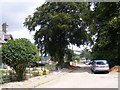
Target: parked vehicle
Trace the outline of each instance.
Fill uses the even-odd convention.
[[[108,74],[109,70],[109,65],[107,61],[108,60],[94,60],[92,63],[91,69],[94,73],[99,72],[107,72]]]
[[[86,63],[86,65],[90,65],[90,61],[86,61],[85,65]]]
[[[93,61],[91,60],[89,64],[90,65],[92,65]]]
[[[91,65],[92,63],[92,61],[86,61],[85,65],[86,64],[87,65]]]

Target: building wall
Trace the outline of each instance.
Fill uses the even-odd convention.
[[[8,40],[13,40],[13,39],[12,35],[7,33],[8,31],[8,24],[7,23],[3,23],[2,26],[2,30],[0,32],[0,46],[2,46],[5,42],[6,44]]]
[[[3,40],[4,37],[2,36],[4,36],[2,31],[0,31],[0,40]]]

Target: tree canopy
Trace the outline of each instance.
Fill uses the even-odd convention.
[[[113,67],[113,65],[117,65],[119,64],[120,66],[120,61],[118,64],[118,60],[120,59],[118,56],[120,56],[120,53],[118,51],[120,48],[119,49],[120,43],[119,37],[120,35],[120,24],[119,26],[120,20],[120,7],[119,9],[120,3],[116,2],[96,2],[98,3],[94,3],[94,9],[89,15],[89,16],[88,20],[90,32],[92,36],[96,36],[94,41],[94,45],[92,49],[93,52],[92,53],[93,59],[107,59]],[[89,20],[89,18],[90,18],[92,19]]]
[[[12,68],[16,71],[17,77],[18,81],[19,80],[23,79],[23,75],[25,74],[25,70],[28,63],[34,59],[38,54],[38,50],[36,46],[33,44],[27,39],[23,38],[20,39],[12,40],[11,40],[6,43],[2,46],[2,62],[7,64],[9,66],[14,67]]]
[[[83,44],[88,43],[93,44],[92,53],[92,58],[95,59],[105,59],[109,60],[111,64],[116,65],[118,60],[120,59],[120,54],[118,51],[120,44],[119,38],[120,34],[120,29],[119,31],[120,25],[119,26],[120,20],[120,3],[116,2],[102,2],[88,3],[60,2],[53,2],[51,3],[49,2],[44,4],[40,7],[36,8],[36,10],[33,14],[28,16],[25,21],[24,24],[30,31],[36,31],[34,38],[35,39],[35,43],[41,51],[41,52],[46,53],[46,52],[50,54],[50,56],[55,57],[61,65],[62,61],[63,63],[63,58],[65,54],[65,52],[70,44],[79,46]],[[94,7],[93,10],[91,9],[91,5],[95,6]]]
[[[43,53],[48,52],[52,57],[56,57],[57,55],[58,63],[60,63],[61,65],[61,63],[65,54],[65,52],[68,48],[68,45],[72,44],[75,45],[79,46],[87,41],[87,33],[85,29],[86,29],[85,21],[82,20],[82,16],[81,16],[84,11],[87,7],[87,4],[85,3],[76,3],[70,2],[72,3],[64,2],[53,2],[51,3],[49,2],[44,4],[40,7],[36,8],[36,10],[33,14],[33,16],[28,16],[25,21],[24,24],[28,29],[28,30],[32,31],[36,31],[34,38],[35,40],[35,44],[37,44],[37,45]]]

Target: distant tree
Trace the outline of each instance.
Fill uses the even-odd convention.
[[[87,49],[85,49],[81,52],[80,57],[85,57],[86,60],[91,60],[92,59],[91,52]]]
[[[17,75],[17,79],[19,80],[23,80],[24,78],[24,76],[27,64],[33,60],[38,54],[38,50],[36,46],[29,41],[28,39],[23,38],[21,39],[11,40],[7,43],[2,46],[2,57],[3,63],[5,63],[9,66],[13,67],[13,68],[15,71]]]
[[[62,67],[62,64],[64,61],[63,57],[64,59],[65,52],[68,47],[69,44],[73,44],[79,46],[87,41],[86,27],[85,27],[86,25],[84,21],[82,20],[81,15],[87,7],[87,4],[85,3],[77,3],[57,2],[51,3],[49,2],[42,5],[42,6],[37,8],[33,15],[34,16],[28,16],[25,21],[24,24],[30,31],[36,31],[34,38],[35,39],[35,43],[42,52],[43,50],[43,53],[49,53],[52,58],[57,59],[59,68],[60,67]]]
[[[73,56],[72,59],[74,60],[78,60],[79,61],[80,60],[80,56]]]
[[[76,55],[75,54],[73,50],[69,49],[67,49],[65,53],[65,55],[67,59],[68,63],[69,62],[73,60],[72,57]]]

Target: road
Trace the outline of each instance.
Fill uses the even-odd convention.
[[[58,78],[46,83],[36,87],[37,88],[118,88],[118,73],[114,73],[104,74],[105,73],[94,74],[91,72],[90,67],[89,65],[80,65],[81,68],[78,69],[72,72]]]

